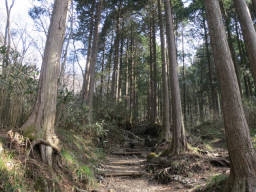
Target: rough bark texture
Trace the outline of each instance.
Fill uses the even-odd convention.
[[[62,49],[66,26],[66,18],[70,0],[55,0],[51,21],[48,33],[47,38],[41,70],[39,85],[39,90],[37,100],[32,113],[29,118],[26,122],[22,127],[25,135],[26,136],[41,144],[41,154],[43,161],[48,163],[51,167],[52,161],[52,148],[59,150],[58,140],[55,134],[54,127],[56,113],[57,91],[57,83],[59,71],[59,66],[61,53]],[[41,141],[45,141],[43,145]]]
[[[162,68],[162,73],[163,89],[162,87],[163,93],[163,133],[163,137],[167,140],[171,139],[170,138],[170,132],[169,109],[169,100],[168,83],[167,68],[167,64],[165,54],[165,42],[164,31],[162,15],[162,9],[161,0],[158,0],[158,13],[160,29],[161,50]]]
[[[172,154],[178,154],[186,150],[187,148],[187,144],[186,140],[182,114],[181,100],[180,93],[178,75],[178,67],[176,55],[176,50],[175,39],[173,21],[170,3],[169,0],[164,0],[165,4],[166,22],[167,46],[168,45],[169,66],[171,82],[170,82],[172,102],[172,111],[173,131],[172,150]]]
[[[216,68],[221,87],[222,105],[224,115],[225,131],[229,153],[231,161],[231,173],[228,184],[227,191],[234,192],[247,192],[245,191],[254,192],[256,189],[256,155],[252,144],[250,138],[249,130],[243,109],[239,88],[232,59],[227,40],[218,0],[213,0],[209,1],[204,1],[206,9],[211,40]]]
[[[255,84],[256,82],[256,38],[256,33],[253,22],[251,17],[250,12],[247,5],[245,0],[234,0],[234,4],[239,17],[239,19],[241,26],[245,43],[249,58],[249,60],[253,74]]]

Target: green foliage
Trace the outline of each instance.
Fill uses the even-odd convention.
[[[80,101],[78,96],[74,96],[72,92],[66,89],[64,90],[60,90],[58,93],[57,113],[56,122],[58,127],[61,127],[67,129],[80,129],[86,122],[88,111],[88,110],[87,106],[81,104],[81,101]]]
[[[35,66],[27,65],[23,65],[16,63],[3,68],[4,75],[0,76],[0,91],[1,89],[0,96],[1,100],[0,103],[0,115],[2,126],[7,126],[16,127],[20,126],[26,120],[27,116],[30,112],[35,102],[37,92],[38,78],[39,73]]]
[[[25,182],[24,177],[24,171],[14,159],[12,154],[4,152],[5,153],[2,152],[0,156],[0,190],[4,192],[15,192],[17,191],[24,192],[28,191],[29,188],[27,183]]]
[[[88,183],[89,186],[92,186],[96,184],[95,177],[93,171],[88,166],[84,165],[81,166],[76,170],[77,178],[78,179],[82,182],[84,182]]]

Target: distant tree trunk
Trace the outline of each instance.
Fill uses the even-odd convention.
[[[239,17],[239,19],[241,26],[246,47],[248,54],[253,76],[255,85],[256,85],[256,41],[256,33],[252,19],[247,5],[245,0],[234,0],[234,4]]]
[[[187,108],[186,103],[186,84],[185,69],[185,52],[184,48],[185,50],[184,45],[184,31],[183,33],[184,28],[184,24],[182,24],[182,57],[183,69],[182,73],[183,77],[183,110],[184,118],[184,122],[186,122],[186,106]]]
[[[118,76],[117,78],[118,72],[118,71],[120,60],[119,53],[120,37],[120,18],[118,14],[116,21],[116,35],[114,45],[114,64],[112,76],[111,93],[113,100],[116,100],[116,92],[117,82]]]
[[[126,108],[127,114],[130,114],[129,109],[130,105],[129,100],[130,102],[129,97],[129,41],[127,38],[126,53],[126,78],[125,87],[126,103]],[[129,119],[128,117],[127,119]]]
[[[135,91],[134,88],[134,82],[135,84],[134,79],[134,36],[133,27],[131,24],[131,38],[130,55],[130,64],[131,62],[130,71],[130,103],[129,101],[130,105],[130,123],[133,123],[134,121],[134,91]]]
[[[58,81],[58,87],[62,86],[63,88],[64,86],[64,78],[66,65],[68,52],[69,45],[70,43],[71,33],[70,33],[67,38],[66,47],[65,45],[63,56],[63,60],[61,64],[60,71],[60,73]]]
[[[121,32],[121,38],[120,53],[120,62],[119,73],[118,78],[117,82],[118,80],[117,95],[117,101],[120,101],[120,99],[122,95],[122,89],[123,73],[123,55],[124,41],[123,32]],[[122,30],[124,27],[124,23],[122,20]]]
[[[105,58],[105,40],[104,42],[103,49],[102,58],[101,73],[101,80],[100,91],[101,103],[103,100],[103,94],[104,80],[104,72]]]
[[[153,50],[152,48],[153,54],[153,79],[153,98],[153,122],[156,123],[158,118],[158,113],[157,96],[158,96],[157,91],[157,60],[156,43],[156,37],[155,14],[155,7],[153,3],[152,12],[152,40]]]
[[[94,93],[95,77],[95,68],[97,60],[98,48],[99,31],[99,27],[101,18],[101,14],[102,8],[103,0],[99,0],[96,7],[96,16],[95,20],[93,36],[94,36],[92,47],[91,63],[90,68],[90,72],[89,70],[90,75],[89,88],[88,105],[89,109],[88,117],[89,123],[91,123],[93,119],[93,97]]]
[[[169,0],[164,0],[165,4],[166,22],[166,30],[167,38],[168,52],[170,68],[171,85],[172,110],[173,132],[173,136],[171,153],[174,154],[179,154],[184,151],[187,150],[187,143],[186,139],[184,126],[182,114],[181,100],[180,93],[178,75],[178,67],[176,55],[176,50],[175,39],[173,22],[171,8]]]
[[[165,42],[164,31],[162,15],[162,9],[161,0],[158,0],[158,12],[160,31],[161,49],[162,68],[162,73],[163,89],[162,87],[163,93],[163,100],[162,104],[163,108],[163,137],[167,140],[169,140],[171,135],[170,130],[170,124],[169,117],[170,119],[169,108],[169,98],[168,83],[167,68],[167,64],[165,54]]]
[[[203,27],[204,25],[204,36],[206,51],[207,63],[208,67],[209,75],[208,74],[210,85],[210,91],[211,89],[210,95],[211,99],[209,98],[211,104],[210,108],[212,109],[213,117],[213,119],[217,119],[218,104],[217,99],[217,92],[216,88],[213,83],[213,76],[211,61],[211,56],[209,48],[208,37],[208,32],[206,26],[206,21],[204,16]]]
[[[88,102],[88,100],[89,92],[88,94],[89,88],[90,78],[90,74],[91,56],[92,58],[91,51],[92,47],[93,33],[95,27],[98,27],[93,24],[95,24],[94,17],[96,17],[96,15],[94,15],[95,3],[95,1],[93,1],[90,14],[91,16],[90,20],[89,33],[88,43],[87,54],[85,69],[83,80],[82,90],[81,91],[82,101],[84,102]]]
[[[149,29],[149,61],[150,68],[149,81],[149,106],[148,110],[149,116],[148,114],[149,120],[152,124],[154,121],[154,93],[153,86],[154,88],[153,79],[153,43],[152,26],[152,18],[150,18]]]
[[[10,19],[11,11],[14,5],[15,1],[16,0],[12,0],[10,7],[9,8],[8,1],[9,0],[5,0],[6,14],[7,18],[6,19],[5,34],[4,39],[4,46],[6,47],[6,51],[5,56],[3,60],[3,73],[5,76],[5,72],[4,68],[8,66],[9,62],[9,57],[11,45],[11,40],[10,23]]]
[[[41,71],[39,84],[39,88],[37,100],[32,113],[28,119],[22,127],[25,136],[35,140],[40,146],[41,156],[43,161],[48,163],[51,167],[52,163],[52,148],[59,150],[57,136],[55,135],[54,126],[56,113],[57,91],[57,84],[59,71],[59,66],[62,49],[66,26],[66,18],[70,0],[55,0],[54,6],[53,10],[46,44]]]
[[[256,155],[250,137],[249,129],[247,123],[243,109],[238,83],[235,73],[234,65],[232,61],[232,57],[229,49],[225,31],[218,0],[212,0],[210,1],[204,1],[206,9],[212,46],[216,67],[221,88],[223,114],[224,112],[225,131],[229,153],[231,161],[231,171],[227,189],[228,192],[244,192],[248,191],[252,192],[256,190]]]
[[[234,65],[236,73],[237,79],[238,79],[239,89],[242,96],[242,93],[240,79],[240,69],[238,64],[236,60],[235,50],[233,44],[232,39],[232,35],[230,27],[230,23],[231,23],[230,19],[227,14],[222,1],[224,0],[221,0],[220,2],[220,6],[224,19],[227,32],[228,37],[228,41],[232,57],[232,58]]]
[[[114,33],[112,33],[111,41],[110,52],[109,50],[108,58],[107,67],[106,67],[108,71],[107,80],[107,97],[109,97],[109,94],[111,90],[109,89],[111,89],[110,86],[111,68],[112,60],[113,51],[113,47]]]

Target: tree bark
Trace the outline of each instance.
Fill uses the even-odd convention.
[[[103,94],[104,80],[104,73],[105,59],[105,50],[106,44],[105,46],[105,42],[104,40],[103,47],[102,59],[101,72],[101,79],[100,92],[101,102],[103,102]]]
[[[158,12],[160,31],[161,49],[162,68],[162,75],[163,89],[162,87],[163,95],[163,100],[162,104],[163,108],[163,136],[167,142],[167,140],[169,140],[171,135],[170,130],[170,126],[169,115],[170,117],[169,110],[169,98],[168,83],[167,68],[167,64],[165,54],[165,42],[164,31],[162,15],[162,7],[161,0],[158,0]]]
[[[250,135],[241,100],[241,97],[233,63],[227,40],[219,4],[218,0],[212,0],[210,1],[204,1],[206,10],[209,28],[215,63],[218,76],[220,82],[222,101],[222,106],[224,115],[225,131],[229,153],[231,161],[231,171],[227,189],[227,191],[234,192],[245,192],[247,191],[252,192],[256,190],[256,155],[252,143],[250,139]]]
[[[153,122],[156,123],[158,118],[158,113],[157,96],[158,96],[157,93],[157,60],[156,43],[156,34],[155,17],[155,5],[153,1],[152,12],[152,40],[153,50],[152,48],[153,54],[153,91]]]
[[[91,17],[90,22],[89,35],[88,42],[87,55],[85,69],[83,80],[83,83],[81,93],[82,100],[83,102],[87,102],[88,100],[89,92],[88,94],[89,89],[90,77],[90,73],[91,55],[92,43],[93,37],[93,33],[95,26],[94,27],[95,20],[94,22],[94,17],[97,17],[94,14],[95,5],[95,1],[93,1],[91,9]]]
[[[120,19],[118,14],[116,22],[116,36],[114,44],[114,64],[112,76],[111,93],[113,101],[114,100],[116,100],[116,90],[118,77],[118,70],[120,61],[119,54],[120,35]]]
[[[226,28],[228,37],[228,41],[232,57],[232,58],[234,65],[236,73],[237,79],[238,79],[239,89],[242,96],[242,92],[240,80],[240,68],[236,60],[235,49],[233,45],[232,39],[232,35],[230,27],[231,20],[230,19],[228,16],[223,4],[223,0],[221,0],[220,3],[221,12],[222,12],[225,23]]]
[[[247,5],[245,0],[234,0],[234,4],[239,17],[239,19],[241,26],[246,47],[248,54],[253,76],[255,84],[256,85],[256,41],[256,33],[253,22],[251,17],[250,12]]]
[[[178,74],[178,67],[176,54],[176,50],[175,39],[173,21],[170,3],[169,0],[164,0],[165,4],[166,22],[167,46],[168,45],[169,66],[171,81],[171,85],[172,109],[173,133],[173,136],[171,154],[179,154],[184,151],[187,150],[187,143],[186,139],[184,126],[182,112],[181,101],[179,85]]]
[[[56,113],[57,91],[57,84],[59,71],[59,67],[64,38],[66,27],[66,18],[70,0],[55,0],[54,6],[53,10],[45,48],[40,77],[39,84],[39,88],[37,100],[32,113],[28,119],[22,127],[24,135],[32,139],[37,143],[40,144],[41,156],[43,161],[47,163],[50,167],[52,164],[52,154],[53,148],[57,150],[59,149],[59,142],[54,130],[54,126]]]
[[[94,37],[92,47],[91,63],[90,68],[90,72],[89,70],[90,75],[89,88],[88,102],[89,112],[88,117],[89,123],[91,123],[93,119],[93,97],[94,93],[95,75],[95,68],[97,60],[98,49],[99,31],[99,27],[101,18],[101,14],[102,8],[103,0],[99,0],[98,4],[97,2],[96,15],[94,27],[94,33],[93,31]]]

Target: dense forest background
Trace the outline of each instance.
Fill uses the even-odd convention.
[[[5,10],[4,33],[0,35],[0,131],[1,143],[0,166],[0,191],[82,191],[95,189],[108,173],[101,173],[100,168],[110,154],[119,156],[140,155],[147,161],[145,171],[155,181],[169,185],[173,182],[183,184],[180,189],[169,188],[165,191],[184,191],[188,190],[211,191],[224,189],[231,192],[256,191],[255,121],[256,115],[256,33],[254,28],[256,16],[256,0],[214,0],[210,1],[196,0],[69,0],[34,0],[27,14],[33,21],[35,31],[31,35],[23,26],[13,27],[12,12],[17,0],[5,0]],[[207,180],[203,182],[183,182],[188,178],[193,178],[195,173]],[[137,191],[134,189],[115,189],[119,191]],[[123,176],[132,176],[125,172],[117,172]],[[127,148],[138,150],[119,152]],[[183,175],[178,180],[172,175]],[[160,184],[157,189],[150,191],[160,191]],[[141,175],[141,171],[132,173]],[[191,175],[185,173],[191,171]]]

